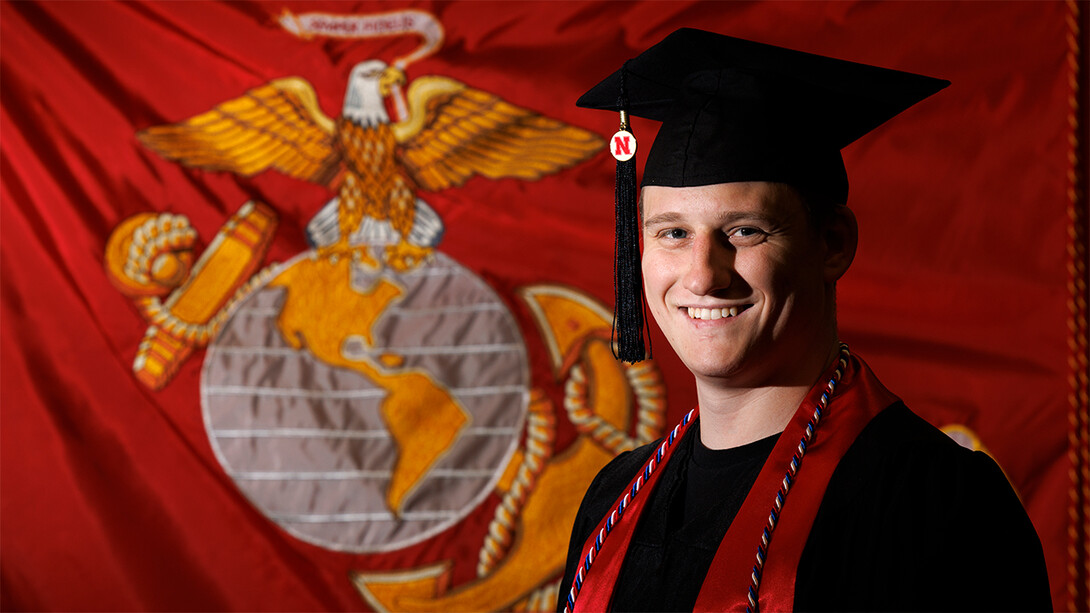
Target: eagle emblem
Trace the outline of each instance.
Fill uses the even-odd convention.
[[[305,226],[313,250],[259,270],[279,224],[274,209],[262,202],[249,202],[231,217],[197,257],[198,236],[181,214],[138,215],[116,228],[107,247],[108,272],[116,285],[135,301],[149,326],[132,367],[138,378],[152,389],[162,389],[194,350],[207,345],[201,379],[201,403],[210,442],[225,471],[262,513],[298,538],[332,550],[381,554],[414,546],[461,522],[491,497],[500,497],[477,557],[477,578],[451,589],[450,572],[460,553],[425,567],[350,572],[354,587],[374,610],[543,610],[553,602],[564,555],[552,537],[570,525],[578,502],[567,499],[618,451],[658,437],[665,408],[662,384],[652,362],[630,367],[614,362],[608,339],[608,309],[580,292],[542,283],[518,291],[543,336],[577,439],[560,454],[554,449],[557,408],[532,379],[521,328],[506,304],[483,280],[438,249],[444,222],[425,200],[426,193],[461,186],[475,176],[533,181],[585,161],[606,146],[601,137],[442,75],[406,78],[405,66],[439,48],[442,26],[428,13],[410,9],[374,15],[287,14],[281,22],[292,34],[361,37],[414,34],[424,41],[411,55],[387,63],[372,59],[353,66],[340,112],[334,119],[323,112],[313,85],[299,76],[276,79],[177,123],[149,127],[136,134],[141,144],[166,159],[203,170],[252,177],[270,170],[323,186],[332,194]]]
[[[307,226],[308,238],[322,256],[350,255],[354,260],[373,267],[384,265],[401,272],[417,267],[430,256],[442,235],[442,221],[417,196],[418,190],[433,191],[462,185],[475,174],[492,179],[511,177],[531,181],[587,159],[605,145],[597,135],[509,103],[499,97],[444,76],[430,75],[414,79],[402,99],[405,71],[376,59],[357,64],[351,72],[340,117],[332,120],[321,110],[312,84],[300,77],[279,78],[180,123],[151,127],[136,134],[142,144],[167,159],[204,170],[232,172],[247,178],[270,169],[328,187],[336,194]],[[381,254],[372,253],[365,238],[368,225],[379,224],[395,235]],[[404,115],[392,122],[387,103]]]

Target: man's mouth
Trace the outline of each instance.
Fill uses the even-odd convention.
[[[714,308],[709,308],[687,307],[688,315],[691,319],[708,320],[714,320],[733,317],[746,310],[753,305],[744,305],[740,307]]]

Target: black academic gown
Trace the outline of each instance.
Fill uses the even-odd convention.
[[[882,411],[863,430],[836,467],[814,521],[797,569],[794,604],[797,611],[999,611],[1052,610],[1041,543],[1023,508],[999,467],[983,452],[970,452],[898,403]],[[684,437],[656,487],[636,529],[613,594],[614,611],[691,611],[717,548],[775,441],[767,439],[748,446],[722,469],[721,496],[705,509],[686,509],[686,481],[699,429],[694,426]],[[657,445],[653,444],[619,455],[602,470],[589,487],[575,520],[557,610],[562,612],[583,544]],[[806,479],[805,461],[798,478]]]

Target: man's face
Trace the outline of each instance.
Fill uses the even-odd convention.
[[[797,191],[779,183],[750,182],[679,188],[648,186],[643,190],[643,270],[645,289],[651,312],[678,355],[698,379],[716,379],[741,387],[775,384],[811,384],[797,378],[814,375],[797,371],[818,352],[828,353],[835,331],[832,294],[834,279],[829,279],[824,262],[826,246],[809,223]]]

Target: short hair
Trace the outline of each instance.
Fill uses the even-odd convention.
[[[833,196],[826,190],[793,186],[789,186],[796,192],[803,206],[808,221],[812,229],[819,232],[827,227],[838,207],[847,205],[839,201],[839,198]]]

